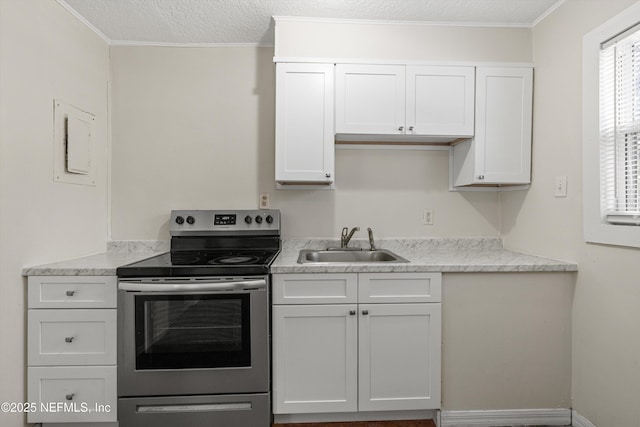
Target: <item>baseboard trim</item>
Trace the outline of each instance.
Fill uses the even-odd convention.
[[[574,410],[573,412],[572,410],[572,426],[575,427],[597,427],[587,419]]]
[[[376,421],[399,420],[415,420],[436,419],[438,410],[408,410],[406,411],[385,411],[363,412],[337,413],[312,413],[290,414],[274,414],[274,424],[324,423],[341,422]]]
[[[570,409],[526,409],[522,410],[489,410],[467,411],[442,411],[441,416],[441,427],[464,425],[462,426],[495,426],[534,425],[557,426],[570,426],[572,422],[572,413]],[[594,427],[596,426],[586,425],[583,427]]]

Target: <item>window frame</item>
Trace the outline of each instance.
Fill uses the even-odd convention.
[[[587,34],[583,38],[583,195],[583,234],[585,242],[599,243],[623,246],[640,247],[640,226],[615,224],[609,223],[603,219],[601,211],[601,185],[604,184],[600,176],[601,161],[600,156],[600,57],[601,45],[640,23],[640,3],[636,3],[630,7]]]

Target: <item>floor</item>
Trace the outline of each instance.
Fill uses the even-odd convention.
[[[431,420],[413,420],[409,421],[377,421],[355,422],[344,422],[322,423],[311,423],[289,424],[274,424],[273,427],[436,427],[435,423]]]

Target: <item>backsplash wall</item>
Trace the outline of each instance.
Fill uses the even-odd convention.
[[[375,58],[392,60],[460,62],[483,61],[530,62],[532,56],[531,31],[524,28],[508,28],[376,25],[286,21],[276,23],[276,48],[258,47],[197,48],[116,46],[111,48],[113,133],[112,138],[112,240],[168,238],[168,217],[170,209],[256,208],[260,192],[272,193],[272,208],[282,209],[284,237],[336,237],[344,226],[372,227],[379,237],[461,236],[498,236],[500,228],[499,194],[494,192],[448,192],[448,152],[407,149],[338,149],[336,155],[336,190],[276,190],[274,180],[275,71],[274,56],[307,57]],[[434,213],[434,226],[423,225],[423,210],[430,208]]]

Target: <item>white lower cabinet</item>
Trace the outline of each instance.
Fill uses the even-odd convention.
[[[441,317],[440,304],[363,304],[359,305],[360,314],[358,331],[359,355],[359,392],[358,407],[359,411],[402,410],[435,409],[440,408],[440,367]]]
[[[47,423],[44,425],[67,425],[98,426],[115,425],[117,421],[117,302],[117,277],[99,276],[30,276],[28,280],[28,351],[27,387],[28,403],[35,405],[26,418],[29,423]]]
[[[357,305],[316,305],[282,306],[274,307],[273,318],[274,385],[273,389],[274,413],[357,412],[358,349],[357,344],[358,324],[356,315]]]
[[[116,422],[117,392],[117,366],[85,366],[57,367],[28,367],[28,402],[37,404],[37,411],[28,414],[28,422],[72,423],[87,422]]]
[[[437,273],[354,273],[328,274],[275,274],[273,282],[273,409],[275,414],[331,413],[436,409],[440,407],[441,302],[440,297],[441,275]],[[331,297],[321,285],[326,282],[329,286],[343,282],[348,288],[332,286],[341,304],[313,304],[318,301],[330,301]],[[306,296],[297,298],[295,306],[284,296],[294,294]],[[313,295],[308,289],[318,289],[322,296]],[[375,303],[358,303],[371,300],[371,295],[375,295]],[[305,291],[295,292],[296,286],[301,286]]]

